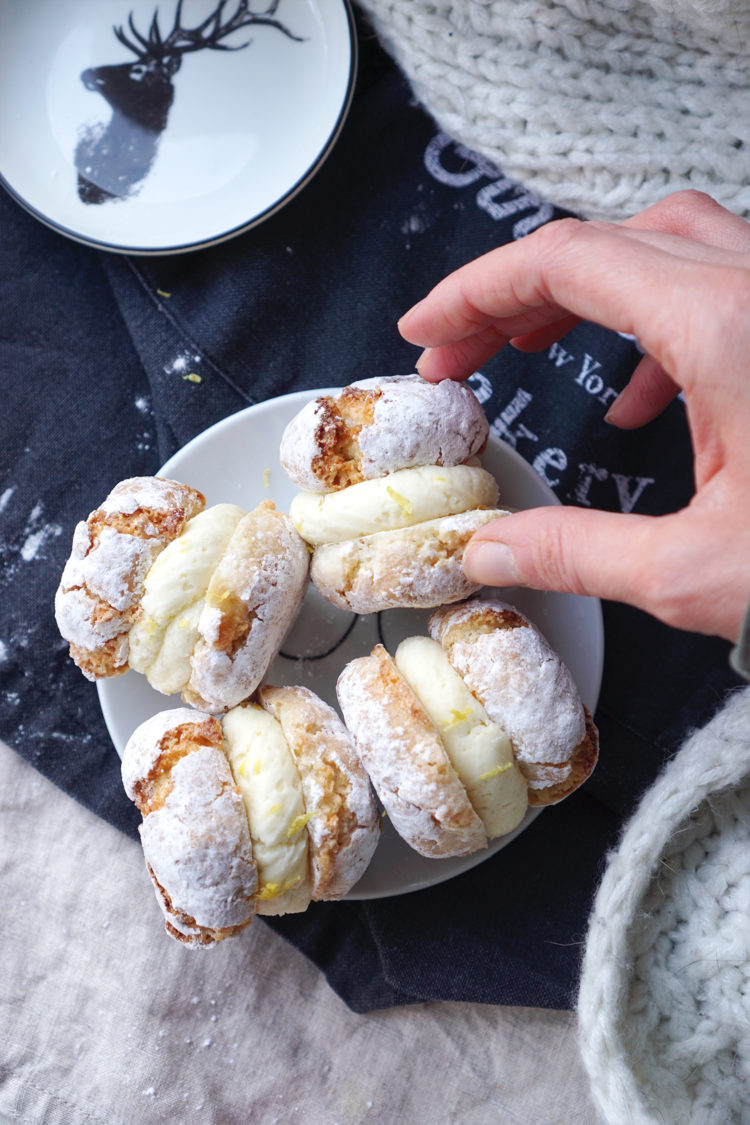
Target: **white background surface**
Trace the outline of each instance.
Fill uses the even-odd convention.
[[[350,1012],[314,966],[260,921],[209,952],[184,948],[167,937],[138,845],[72,801],[0,742],[0,890],[3,906],[3,955],[0,959],[0,1120],[40,1125],[287,1125],[597,1125],[577,1050],[573,1013],[453,1003],[420,1004],[361,1016]]]

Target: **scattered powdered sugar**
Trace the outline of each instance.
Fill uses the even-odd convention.
[[[60,524],[52,522],[47,523],[44,519],[44,505],[38,501],[30,511],[19,539],[12,542],[0,541],[0,548],[5,555],[6,560],[3,570],[3,578],[5,582],[12,580],[22,565],[44,560],[46,556],[46,547],[50,541],[59,537],[64,532]],[[14,487],[9,487],[0,496],[0,514],[7,508],[15,492]]]
[[[202,376],[198,374],[196,370],[202,363],[202,357],[189,350],[184,350],[176,355],[174,359],[165,365],[163,369],[165,375],[169,377],[176,376],[186,381],[197,383],[202,382]]]
[[[401,225],[401,232],[405,234],[423,233],[425,229],[425,224],[422,218],[416,214],[411,214]]]
[[[20,558],[25,562],[30,562],[44,557],[43,547],[51,539],[57,538],[64,531],[58,523],[43,523],[44,507],[41,501],[36,503],[29,514],[26,524],[22,533],[23,539],[19,551]],[[7,506],[14,492],[14,488],[8,488],[0,497],[0,513]]]
[[[164,373],[168,375],[184,373],[188,369],[190,358],[190,354],[186,352],[179,354],[168,364],[164,368]]]
[[[40,557],[44,557],[43,553],[43,549],[48,540],[56,538],[62,533],[62,527],[58,524],[48,524],[36,531],[31,533],[25,540],[21,548],[20,554],[23,561],[28,562],[32,561]]]

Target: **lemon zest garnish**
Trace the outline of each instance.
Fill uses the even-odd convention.
[[[297,875],[299,876],[292,877],[285,881],[282,888],[282,893],[285,893],[290,890],[297,886],[301,881],[301,876]]]
[[[168,292],[161,289],[156,290],[157,295],[167,299],[171,298],[172,295],[171,292]]]
[[[281,807],[278,802],[267,809],[267,815],[273,815],[279,811]]]
[[[202,376],[194,372],[190,373],[182,376],[183,380],[189,381],[196,384],[202,382]]]
[[[270,469],[266,468],[263,473],[264,488],[269,488],[270,474]]]
[[[287,838],[291,839],[294,836],[307,824],[314,814],[312,813],[305,813],[297,816],[290,825],[287,832]]]
[[[387,492],[397,503],[408,517],[413,514],[413,510],[411,503],[403,496],[396,491],[391,487],[387,485]]]
[[[513,763],[509,761],[496,767],[489,771],[480,775],[480,780],[486,780],[501,774],[512,768]]]
[[[239,766],[239,772],[242,777],[246,777],[246,759],[243,758]]]
[[[471,709],[467,709],[463,711],[459,711],[455,709],[451,709],[451,717],[449,722],[445,725],[444,729],[450,729],[471,716]]]
[[[269,900],[275,898],[280,892],[279,883],[268,882],[259,888],[256,894],[256,898],[260,900]]]
[[[253,771],[255,775],[259,775],[262,771],[262,763],[261,759],[257,759],[255,763]]]

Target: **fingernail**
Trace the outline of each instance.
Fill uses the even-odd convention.
[[[618,412],[618,405],[622,397],[622,391],[611,404],[603,417],[604,422],[611,425],[617,425],[616,416]]]
[[[402,315],[397,322],[397,326],[401,326],[404,321],[411,317],[411,315],[422,305],[423,301],[422,299],[416,303],[403,314]]]
[[[423,351],[415,363],[415,369],[419,374],[424,375],[424,371],[423,369],[425,364],[429,365],[433,349],[428,348]]]
[[[526,581],[520,571],[512,551],[508,545],[491,540],[483,540],[468,547],[463,557],[463,568],[470,579],[483,585],[498,586],[525,585]]]

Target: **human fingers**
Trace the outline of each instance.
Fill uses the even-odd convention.
[[[646,424],[658,416],[679,392],[679,387],[654,358],[647,355],[642,358],[632,375],[628,383],[611,405],[605,417],[605,421],[621,429],[634,429]]]
[[[750,252],[750,223],[724,208],[709,196],[702,192],[688,190],[673,193],[636,215],[622,222],[621,227],[663,232],[682,237],[686,242],[701,243],[706,246],[734,252]]]
[[[438,382],[445,378],[467,378],[509,342],[520,351],[534,352],[548,347],[567,333],[580,322],[580,318],[573,316],[564,316],[548,326],[510,340],[491,325],[472,336],[438,349],[425,349],[415,364],[416,370],[428,381]]]
[[[546,349],[554,342],[560,339],[574,328],[580,322],[581,318],[573,315],[563,315],[554,323],[523,335],[514,337],[510,341],[511,345],[518,350],[525,352],[535,352]]]
[[[626,515],[567,507],[546,507],[519,512],[487,525],[473,536],[464,553],[464,570],[473,581],[490,586],[520,586],[599,597],[633,605],[676,627],[736,640],[750,593],[746,565],[741,557],[750,547],[750,542],[738,543],[725,516],[715,515],[712,521],[689,510],[662,517]]]
[[[440,359],[440,377],[462,378],[472,372],[466,369],[466,354],[475,357],[471,347],[451,351],[454,346],[490,329],[501,339],[519,337],[546,328],[571,314],[638,337],[673,378],[675,374],[660,353],[669,351],[672,359],[674,338],[680,348],[680,325],[695,324],[715,295],[710,266],[674,256],[641,240],[627,237],[614,225],[563,220],[551,223],[519,241],[497,249],[448,276],[402,318],[398,327],[405,339],[429,349],[419,368],[427,379],[438,369],[438,349],[449,348]]]
[[[427,381],[437,382],[446,378],[459,379],[467,378],[508,343],[508,337],[495,329],[493,325],[489,325],[480,332],[434,351],[427,347],[416,361],[415,368]]]

